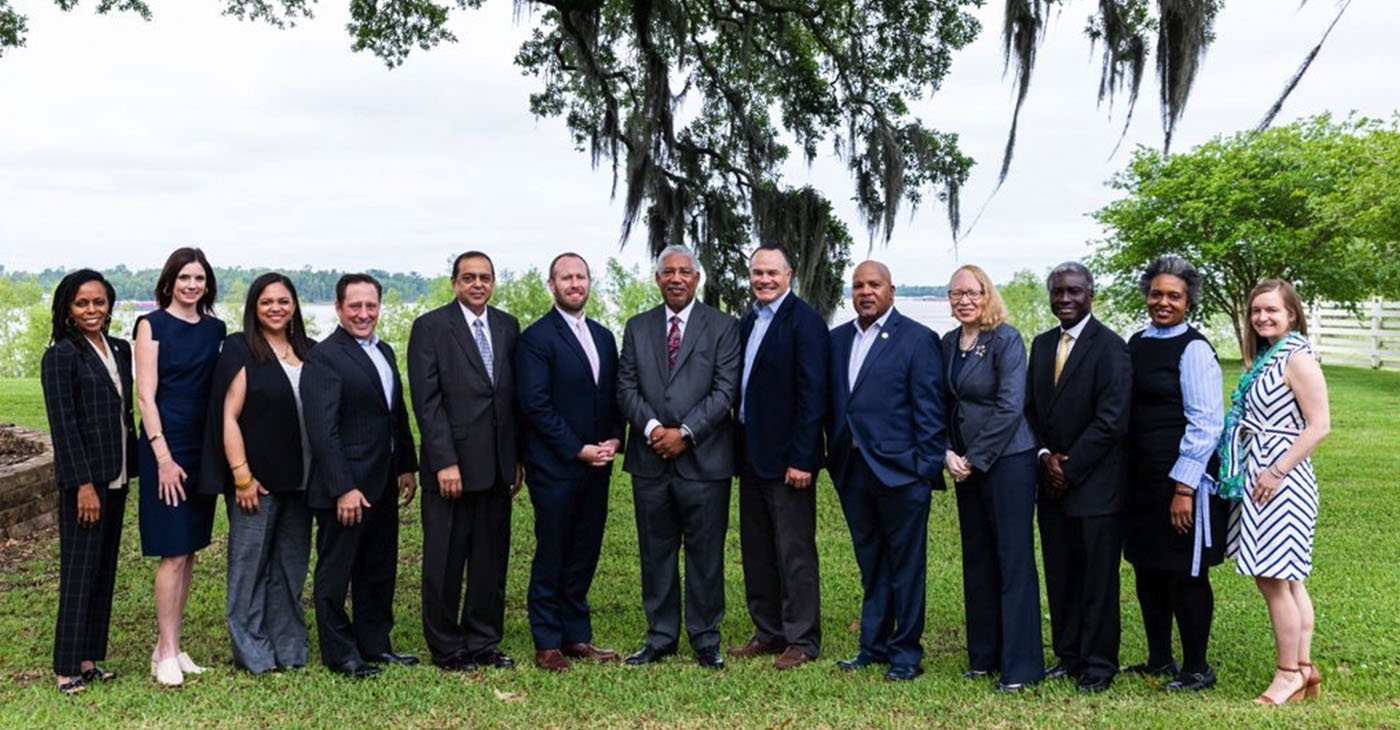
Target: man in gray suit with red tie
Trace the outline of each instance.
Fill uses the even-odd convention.
[[[631,426],[624,467],[632,475],[642,572],[642,594],[648,627],[644,646],[625,660],[632,665],[649,664],[676,652],[682,612],[677,553],[685,545],[685,621],[690,644],[701,667],[722,669],[719,626],[724,612],[723,546],[726,532],[731,479],[735,472],[734,445],[730,414],[738,391],[741,364],[738,325],[735,319],[694,299],[702,275],[697,258],[685,246],[667,246],[656,260],[655,279],[665,303],[630,319],[626,325],[618,375],[618,397],[621,411]]]

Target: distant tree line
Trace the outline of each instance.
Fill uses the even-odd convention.
[[[124,264],[102,270],[114,287],[119,301],[142,301],[155,299],[153,289],[160,272],[158,268],[128,269]],[[300,300],[307,302],[330,302],[334,300],[336,282],[344,272],[334,269],[312,269],[308,266],[300,269],[279,269],[294,279]],[[428,294],[432,279],[413,272],[403,273],[374,269],[369,269],[368,273],[379,279],[386,289],[398,291],[403,301],[416,301]],[[259,275],[273,269],[262,267],[216,267],[215,272],[222,299],[226,292],[245,291],[248,284]],[[70,270],[65,268],[49,268],[37,273],[7,271],[0,265],[0,274],[15,282],[35,281],[45,292],[51,292],[59,281]]]

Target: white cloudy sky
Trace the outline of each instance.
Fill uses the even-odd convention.
[[[316,19],[286,32],[222,17],[214,0],[155,0],[155,20],[93,15],[91,2],[65,15],[48,0],[19,0],[31,17],[28,46],[0,57],[0,263],[9,270],[62,266],[157,266],[174,245],[200,244],[216,264],[294,267],[382,268],[438,274],[455,252],[474,246],[490,252],[504,269],[542,265],[558,250],[576,249],[598,261],[617,252],[621,206],[609,199],[609,176],[573,150],[561,122],[531,118],[526,97],[537,86],[511,63],[529,21],[514,22],[509,0],[489,0],[481,11],[456,13],[453,28],[461,43],[418,54],[392,72],[369,55],[349,53],[343,0],[325,0]],[[1132,144],[1161,145],[1155,86],[1147,87],[1123,151],[1109,159],[1122,121],[1095,107],[1097,61],[1080,31],[1093,3],[1081,0],[1059,14],[1043,47],[1011,177],[956,255],[941,208],[930,204],[901,223],[888,247],[877,241],[875,256],[893,264],[897,283],[940,283],[957,261],[982,263],[997,278],[1084,254],[1098,231],[1086,214],[1112,197],[1102,182],[1124,164]],[[1336,11],[1334,0],[1229,0],[1177,138],[1181,150],[1217,134],[1253,126]],[[1280,122],[1325,110],[1389,117],[1400,99],[1399,2],[1356,0],[1280,118]],[[965,218],[973,216],[991,189],[1011,109],[1010,84],[1002,78],[998,23],[1003,0],[988,0],[980,41],[958,56],[945,86],[920,112],[938,128],[960,133],[964,150],[979,160],[964,196]],[[838,202],[850,198],[850,184],[838,160],[788,169],[789,182],[814,184]],[[864,254],[866,240],[852,205],[840,206]],[[640,246],[630,246],[623,258],[640,262]]]

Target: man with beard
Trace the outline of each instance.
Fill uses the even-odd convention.
[[[615,339],[608,329],[585,316],[592,278],[586,261],[576,253],[562,253],[550,263],[547,282],[556,306],[523,332],[518,342],[515,361],[517,396],[524,428],[523,455],[530,498],[534,508],[536,545],[527,594],[527,610],[539,668],[566,672],[571,657],[605,661],[619,659],[615,651],[594,646],[587,596],[599,557],[607,511],[607,501],[613,462],[621,447],[624,426],[616,400],[617,354]]]
[[[435,665],[447,671],[474,671],[478,666],[513,667],[513,660],[498,650],[503,633],[507,563],[509,551],[511,499],[521,486],[513,359],[519,324],[513,316],[488,305],[494,286],[494,266],[486,254],[471,250],[458,256],[453,265],[454,301],[421,316],[414,322],[408,345],[408,365],[413,405],[421,436],[423,560],[421,591],[424,633]],[[465,602],[462,593],[464,568],[467,576]]]
[[[628,665],[650,664],[676,652],[681,620],[681,593],[676,554],[685,545],[685,623],[691,646],[701,667],[722,669],[719,626],[724,612],[723,552],[734,463],[734,448],[730,415],[738,391],[741,363],[737,320],[694,299],[702,274],[696,256],[683,245],[665,247],[655,262],[655,279],[665,303],[631,318],[626,325],[618,375],[618,398],[622,414],[631,425],[624,468],[632,477],[641,562],[643,603],[648,627],[644,646],[626,659]]]
[[[1080,691],[1092,693],[1108,689],[1117,671],[1120,636],[1119,574],[1123,537],[1123,513],[1127,505],[1125,445],[1132,391],[1132,370],[1128,350],[1122,338],[1091,316],[1095,283],[1088,269],[1076,261],[1055,266],[1046,281],[1051,307],[1061,325],[1039,335],[1033,340],[1027,375],[1025,413],[1039,447],[1039,524],[1056,664],[1047,671],[1047,679],[1074,678]]]

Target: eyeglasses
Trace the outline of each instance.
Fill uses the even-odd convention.
[[[976,303],[982,299],[984,295],[983,290],[951,290],[947,292],[949,301],[956,302],[965,299],[970,302]]]

